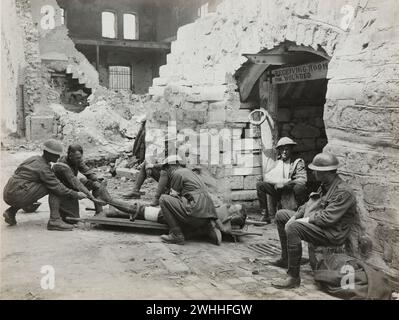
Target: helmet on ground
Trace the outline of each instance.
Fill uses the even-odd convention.
[[[339,162],[338,158],[334,155],[329,153],[322,153],[317,155],[316,155],[312,162],[309,166],[310,169],[314,171],[333,171],[337,170],[339,166]]]
[[[44,142],[43,146],[43,150],[47,152],[52,154],[61,156],[63,152],[63,147],[61,143],[53,139],[51,139]]]
[[[183,164],[183,161],[181,157],[177,155],[173,155],[168,157],[162,162],[162,165],[174,164],[178,163]]]
[[[290,138],[286,137],[284,137],[280,139],[277,144],[276,148],[279,148],[283,146],[289,145],[293,146],[298,144]]]

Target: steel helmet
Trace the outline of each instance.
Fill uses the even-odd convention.
[[[287,145],[293,145],[291,146],[297,145],[297,143],[291,139],[287,137],[284,137],[280,139],[277,144],[276,148],[277,148]]]
[[[162,162],[162,165],[175,164],[178,162],[178,163],[183,164],[183,161],[181,157],[177,155],[173,155],[168,157]]]
[[[61,143],[53,139],[51,139],[44,142],[43,146],[43,150],[48,152],[52,154],[61,156],[63,152],[63,147]]]
[[[310,169],[314,171],[334,171],[338,169],[339,165],[339,161],[337,157],[332,154],[328,153],[322,153],[317,155],[316,155],[312,162],[309,166]]]

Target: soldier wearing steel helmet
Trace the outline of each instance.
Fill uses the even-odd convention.
[[[329,153],[323,153],[317,155],[309,166],[314,172],[316,180],[321,182],[321,186],[317,192],[311,194],[308,202],[297,210],[296,212],[288,210],[279,210],[276,215],[276,222],[282,249],[282,255],[280,259],[272,263],[273,265],[284,268],[288,268],[287,278],[278,280],[271,284],[277,288],[292,288],[300,286],[300,265],[302,254],[301,240],[317,246],[336,246],[343,245],[345,241],[348,237],[355,218],[356,206],[356,200],[353,190],[341,179],[337,173],[339,162],[336,156]]]
[[[186,241],[183,232],[190,234],[192,230],[199,231],[206,236],[215,244],[220,245],[222,238],[221,232],[216,226],[216,222],[218,218],[214,204],[210,196],[202,179],[191,170],[181,166],[182,158],[176,155],[169,157],[163,161],[163,169],[167,173],[168,181],[172,190],[169,195],[163,194],[160,199],[160,205],[163,217],[170,229],[170,233],[161,237],[163,242],[177,244],[182,244]]]
[[[293,147],[298,143],[287,137],[283,137],[278,142],[276,148],[278,152],[278,160],[274,169],[271,169],[276,180],[278,175],[280,177],[277,181],[272,181],[266,178],[263,182],[257,183],[257,194],[260,205],[262,217],[261,221],[264,222],[271,223],[268,207],[267,199],[267,195],[270,195],[273,203],[272,204],[275,208],[283,193],[284,192],[291,193],[292,192],[299,207],[306,201],[307,192],[306,188],[307,178],[307,174],[304,160],[300,158],[294,159],[292,156]],[[268,173],[270,176],[271,172]]]
[[[149,163],[151,161],[145,160],[141,167],[133,189],[132,191],[122,196],[125,200],[133,199],[141,199],[141,188],[147,178],[152,178],[158,182],[158,187],[151,205],[155,207],[159,205],[159,200],[162,194],[164,194],[169,188],[167,183],[168,179],[166,173],[163,169],[162,163],[158,163],[158,159],[155,163]],[[177,153],[180,155],[181,159],[185,159],[185,154],[187,151],[184,146],[178,147],[177,136],[168,134],[164,140],[164,146],[165,156],[163,159],[167,158],[170,150],[175,153],[177,148]],[[181,160],[181,165],[185,166],[185,161]]]
[[[22,208],[28,207],[43,197],[49,195],[50,218],[47,226],[48,230],[67,231],[72,230],[73,226],[63,222],[58,211],[60,201],[61,198],[82,199],[86,198],[85,194],[68,188],[58,180],[51,168],[51,163],[56,163],[63,151],[62,145],[57,140],[49,140],[44,143],[42,156],[35,156],[31,157],[20,164],[8,182],[4,189],[3,194],[4,201],[10,206],[3,214],[6,223],[12,226],[17,224],[16,217],[17,211]]]

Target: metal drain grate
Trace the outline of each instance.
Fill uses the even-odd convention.
[[[281,249],[271,244],[261,243],[257,244],[254,244],[248,245],[248,248],[256,252],[257,253],[264,255],[266,254],[269,255],[280,255],[281,253]]]

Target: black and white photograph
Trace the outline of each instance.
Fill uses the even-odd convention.
[[[250,317],[261,310],[258,303],[273,300],[399,300],[399,0],[1,0],[1,129],[0,182],[2,195],[0,223],[0,300],[118,300],[141,301],[136,310],[138,318],[166,316],[173,318],[219,315]]]

